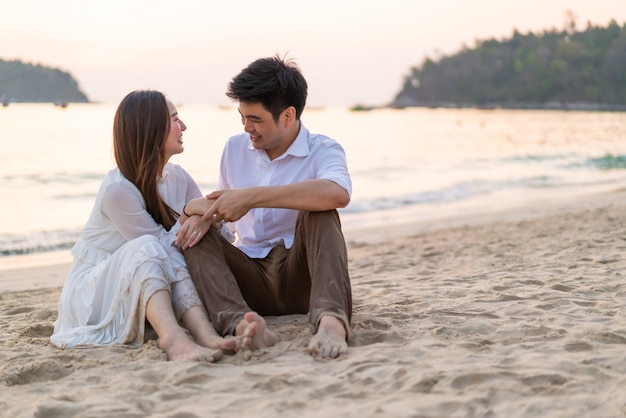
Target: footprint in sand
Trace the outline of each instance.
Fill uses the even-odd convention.
[[[20,332],[20,336],[26,337],[45,338],[49,338],[52,334],[55,327],[51,324],[36,324],[26,328]]]
[[[26,306],[22,306],[7,311],[6,314],[7,315],[17,315],[23,313],[31,312],[36,309],[34,307]]]
[[[70,375],[74,370],[72,366],[53,359],[43,359],[28,363],[22,362],[18,364],[8,367],[0,372],[0,380],[9,386],[29,384],[35,382],[55,381]]]
[[[557,374],[542,374],[521,378],[522,383],[532,388],[534,391],[544,393],[546,389],[552,387],[563,386],[568,380],[567,378],[561,375]]]
[[[584,342],[577,342],[573,343],[570,343],[565,345],[564,349],[569,352],[577,352],[590,351],[594,348],[591,344]]]

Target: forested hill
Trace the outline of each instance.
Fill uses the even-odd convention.
[[[53,68],[25,63],[17,60],[7,61],[0,59],[0,97],[4,97],[6,101],[15,102],[89,102],[88,98],[80,89],[77,83],[69,73]]]
[[[491,39],[477,42],[473,49],[464,47],[459,53],[434,60],[426,58],[420,67],[411,69],[400,90],[391,105],[395,107],[416,106],[460,106],[534,108],[586,108],[626,110],[626,24],[620,25],[613,21],[605,28],[588,24],[585,31],[577,31],[574,24],[566,29],[545,31],[541,34],[514,32],[510,39],[500,40]]]

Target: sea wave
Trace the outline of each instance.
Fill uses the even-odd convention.
[[[75,230],[38,231],[27,234],[11,234],[0,236],[0,257],[12,256],[52,251],[70,249],[80,237],[81,229]]]
[[[621,155],[605,154],[604,156],[595,158],[591,158],[588,160],[588,164],[593,167],[598,169],[605,170],[626,169],[626,155]]]
[[[555,194],[561,191],[576,189],[581,190],[593,188],[600,186],[622,185],[624,181],[623,176],[595,177],[580,179],[576,181],[569,177],[542,175],[506,180],[483,181],[475,180],[461,182],[435,190],[417,192],[391,196],[355,199],[345,208],[339,210],[342,216],[360,215],[366,213],[373,214],[398,209],[409,209],[413,207],[422,207],[433,204],[437,205],[465,201],[478,197],[498,199],[498,194],[502,192],[530,196],[536,191],[552,190]],[[12,234],[0,235],[0,258],[10,256],[69,249],[73,246],[80,236],[80,229],[61,229],[49,231],[37,231],[24,234]],[[626,168],[619,166],[615,161],[608,157],[604,157],[598,162],[593,162],[600,168],[601,164],[612,165],[614,169]]]
[[[456,202],[490,194],[496,194],[502,191],[518,191],[522,193],[532,193],[532,189],[585,188],[606,185],[623,181],[619,179],[611,178],[600,179],[592,178],[581,181],[573,181],[569,178],[545,175],[537,175],[517,179],[490,181],[470,181],[457,183],[441,189],[380,198],[362,199],[351,202],[349,206],[341,210],[345,214],[353,214],[388,210],[415,205],[424,205],[438,203]]]

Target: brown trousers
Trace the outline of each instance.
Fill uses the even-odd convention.
[[[352,297],[345,240],[342,233],[339,216],[336,210],[321,212],[300,211],[297,218],[293,247],[288,249],[281,245],[274,247],[264,259],[249,258],[246,254],[223,238],[219,232],[212,227],[197,245],[184,251],[190,274],[200,297],[208,311],[212,324],[220,335],[233,335],[237,324],[246,312],[253,311],[265,316],[309,313],[309,320],[315,332],[322,315],[334,315],[342,321],[349,337],[352,308]]]

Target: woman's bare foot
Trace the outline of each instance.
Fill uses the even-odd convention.
[[[218,349],[213,349],[204,347],[195,343],[190,339],[185,336],[181,338],[175,338],[168,341],[159,339],[159,346],[166,354],[169,361],[184,361],[207,362],[213,362],[217,361],[223,357],[222,351]]]
[[[220,350],[228,352],[233,352],[237,350],[237,340],[231,336],[227,338],[220,337],[219,335],[204,335],[195,339],[198,344],[207,348]]]
[[[237,324],[235,334],[237,337],[241,337],[241,350],[255,350],[261,348],[272,346],[279,341],[278,335],[267,329],[266,322],[263,317],[262,317],[255,312],[249,312],[245,314],[243,319]]]
[[[184,326],[189,332],[196,343],[207,348],[222,350],[228,352],[237,350],[237,342],[231,335],[226,339],[220,336],[216,331],[209,319],[207,311],[201,306],[193,306],[185,311],[181,319]]]
[[[343,354],[348,354],[348,347],[346,339],[346,331],[342,322],[337,317],[330,315],[325,315],[320,320],[317,333],[312,338],[308,346],[309,353],[314,356],[322,358],[336,358]]]

